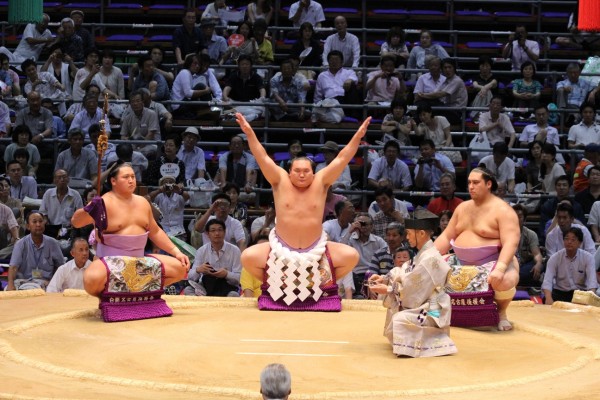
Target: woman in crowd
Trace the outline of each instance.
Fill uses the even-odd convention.
[[[541,161],[539,179],[542,184],[542,190],[546,193],[553,195],[556,195],[555,182],[556,178],[566,174],[562,166],[556,162],[556,153],[557,153],[555,145],[551,143],[545,143],[542,148],[541,155]]]
[[[193,84],[194,76],[198,74],[200,70],[200,60],[198,54],[188,54],[185,58],[183,66],[175,79],[171,92],[171,100],[176,101],[186,101],[201,100],[208,101],[212,98],[210,86],[200,89],[195,89]],[[172,104],[173,115],[181,118],[192,119],[196,118],[196,110],[198,107],[194,105]]]
[[[512,81],[512,93],[515,100],[514,106],[521,108],[535,108],[537,105],[543,88],[541,83],[535,80],[535,72],[536,74],[535,66],[532,62],[526,61],[521,66],[521,77]],[[528,112],[522,115],[523,117],[531,114]]]
[[[528,144],[529,150],[526,157],[527,163],[525,169],[527,180],[527,191],[542,190],[541,183],[539,178],[540,174],[540,169],[542,162],[542,150],[543,144],[540,140],[536,140]]]
[[[124,78],[121,68],[114,67],[115,55],[111,49],[105,49],[102,54],[101,64],[102,66],[98,75],[106,88],[106,92],[110,99],[120,100],[125,99],[125,91]]]
[[[259,19],[264,19],[268,26],[269,25],[273,14],[273,10],[270,0],[255,0],[248,4],[246,12],[246,17],[249,22],[253,24]]]
[[[423,136],[427,139],[431,139],[434,143],[436,147],[454,147],[451,135],[450,124],[446,117],[442,116],[435,116],[430,105],[424,104],[417,108],[417,113],[421,122],[415,129],[415,133],[419,136]],[[448,156],[453,163],[460,163],[462,159],[460,152],[454,151],[440,151],[438,152]]]
[[[290,167],[291,162],[294,158],[306,155],[303,150],[303,146],[302,142],[298,139],[293,139],[288,143],[288,147],[289,159],[280,161],[280,167],[288,171]]]
[[[238,27],[235,33],[243,36],[244,42],[238,47],[231,45],[223,55],[219,64],[235,64],[240,55],[249,55],[252,59],[254,61],[258,59],[258,45],[255,40],[252,25],[249,21],[243,21]]]
[[[471,104],[471,107],[488,107],[492,98],[497,92],[498,82],[492,72],[493,60],[488,56],[484,55],[479,57],[478,61],[479,69],[479,74],[473,77],[472,82],[472,87],[476,94]],[[471,118],[476,118],[480,111],[471,111]]]
[[[420,45],[413,47],[410,53],[407,65],[407,69],[425,69],[425,56],[430,55],[434,55],[442,59],[448,58],[449,56],[445,49],[438,44],[432,44],[432,33],[428,30],[421,30],[420,37]]]
[[[28,175],[35,177],[40,160],[40,154],[38,148],[31,143],[32,137],[31,131],[27,125],[18,125],[12,132],[12,143],[6,147],[4,155],[4,160],[6,164],[14,159],[14,154],[17,149],[25,149],[29,155],[28,165],[30,166]]]
[[[77,67],[70,56],[63,53],[61,45],[57,44],[50,47],[50,55],[40,70],[42,72],[49,72],[65,87],[65,91],[68,95],[72,94],[73,85],[72,82],[77,72]]]
[[[315,36],[314,28],[310,22],[305,22],[300,26],[299,31],[300,35],[298,40],[293,45],[290,52],[290,55],[297,56],[300,60],[302,67],[317,67],[322,65],[322,59],[323,47],[320,41]]]
[[[245,228],[247,224],[248,212],[248,206],[244,203],[239,201],[240,189],[238,185],[234,183],[230,182],[226,182],[225,186],[223,187],[222,191],[229,196],[230,200],[230,205],[229,214],[232,218],[236,219],[241,222],[242,226]]]
[[[380,52],[380,56],[383,57],[387,55],[391,55],[395,57],[395,62],[398,67],[404,67],[409,56],[409,53],[405,41],[405,33],[403,29],[397,26],[395,26],[390,28],[387,34],[385,42],[381,45]]]
[[[0,53],[0,68],[5,74],[10,75],[12,84],[5,89],[1,94],[5,97],[15,97],[21,95],[21,89],[19,84],[20,80],[19,74],[10,68],[10,61],[7,55],[3,53]]]

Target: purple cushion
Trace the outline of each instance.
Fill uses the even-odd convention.
[[[389,14],[393,15],[398,14],[408,14],[408,11],[404,9],[376,9],[371,11],[375,14]]]
[[[485,11],[472,11],[467,10],[463,11],[457,11],[454,13],[458,16],[475,16],[490,17],[493,15],[489,12]]]
[[[567,18],[569,17],[569,13],[565,12],[543,12],[540,14],[544,17],[551,18]]]
[[[0,6],[5,7],[9,6],[8,5],[8,1],[0,1]]]
[[[445,13],[441,11],[429,10],[411,10],[407,12],[411,15],[445,15]]]
[[[156,41],[172,41],[172,35],[154,35],[149,38],[149,41],[153,42]]]
[[[298,40],[294,39],[285,39],[284,42],[285,45],[292,45]]]
[[[149,7],[150,10],[154,10],[158,9],[159,10],[163,9],[167,10],[174,9],[180,10],[184,9],[184,6],[182,5],[170,4],[157,4]]]
[[[452,48],[453,46],[452,44],[447,42],[441,41],[434,41],[431,43],[436,44],[437,44],[443,47],[448,48]],[[413,43],[413,46],[420,46],[420,42],[418,41]]]
[[[328,8],[324,8],[323,11],[329,13],[353,13],[355,14],[359,11],[355,8],[346,8],[334,7],[330,7]]]
[[[105,40],[110,41],[142,41],[144,37],[143,35],[129,34],[116,34],[110,36]]]
[[[141,9],[142,5],[141,4],[131,3],[112,3],[106,7],[109,9]]]
[[[358,119],[346,116],[342,119],[342,122],[346,122],[357,123],[359,122]]]
[[[527,291],[523,290],[517,290],[513,300],[530,300],[530,296]]]
[[[506,11],[501,11],[499,12],[495,12],[494,14],[498,17],[531,17],[531,14],[526,13],[522,12]]]
[[[290,155],[289,152],[275,152],[273,156],[275,162],[277,162],[286,161],[290,159]]]
[[[468,48],[487,49],[494,49],[502,47],[502,43],[492,42],[480,42],[474,41],[472,42],[467,42],[466,45]]]
[[[204,151],[205,162],[206,161],[212,161],[212,160],[214,156],[214,152],[212,151]]]
[[[68,3],[63,6],[65,8],[78,8],[76,9],[83,8],[89,8],[87,9],[94,8],[92,9],[100,8],[100,4],[86,3]]]
[[[380,46],[384,45],[382,44],[385,43],[385,40],[376,40],[374,43],[379,46]]]
[[[46,7],[52,8],[50,7],[57,7],[62,5],[62,3],[60,2],[44,2],[43,5],[46,9]],[[0,7],[2,4],[3,3],[8,3],[6,2],[0,2]]]
[[[313,161],[316,163],[320,163],[325,161],[324,157],[322,153],[318,153],[313,157]]]

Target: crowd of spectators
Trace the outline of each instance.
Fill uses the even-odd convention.
[[[330,239],[354,246],[361,256],[352,278],[341,283],[345,297],[359,296],[366,272],[384,273],[394,263],[386,258],[401,244],[406,245],[402,223],[411,208],[422,205],[447,220],[462,199],[457,196],[457,172],[472,158],[456,149],[451,130],[469,117],[488,145],[488,154],[477,161],[498,176],[501,196],[514,203],[516,194],[535,193],[543,196],[518,200],[515,210],[522,219],[522,246],[517,257],[522,261],[521,280],[531,286],[541,286],[545,259],[576,242],[588,253],[595,253],[594,241],[600,241],[600,126],[596,125],[596,87],[580,76],[582,67],[576,61],[567,65],[564,78],[554,88],[558,108],[567,108],[567,136],[553,125],[544,91],[547,84],[536,77],[541,44],[529,37],[525,26],[518,24],[500,51],[515,74],[497,77],[493,60],[485,55],[478,59],[479,73],[462,77],[456,61],[426,28],[421,30],[418,44],[407,44],[404,30],[397,25],[389,29],[377,63],[367,70],[359,68],[363,46],[342,14],[332,19],[333,33],[327,36],[318,30],[326,20],[322,6],[314,0],[297,0],[289,9],[289,22],[299,30],[288,33],[295,41],[287,54],[275,54],[270,28],[274,10],[268,0],[251,1],[236,30],[225,29],[219,10],[227,8],[224,0],[216,0],[199,16],[196,9],[186,9],[173,35],[174,66],[165,62],[165,51],[156,45],[125,70],[115,65],[117,56],[111,48],[97,49],[93,35],[83,27],[84,13],[76,9],[62,19],[55,35],[47,28],[51,18],[45,13],[40,23],[28,24],[16,49],[0,48],[2,100],[0,104],[0,134],[13,139],[4,149],[5,175],[0,183],[0,201],[10,212],[2,211],[1,255],[10,260],[9,288],[32,282],[44,287],[59,264],[55,250],[45,252],[46,242],[78,261],[61,270],[61,276],[87,266],[76,257],[88,251],[69,224],[70,215],[88,200],[82,190],[104,180],[113,163],[131,162],[139,185],[149,186],[148,200],[154,202],[157,217],[168,234],[191,243],[194,235],[202,235],[186,295],[232,295],[241,292],[239,259],[215,273],[214,263],[239,258],[239,251],[261,239],[274,226],[275,210],[270,208],[252,224],[247,208],[256,204],[256,191],[261,173],[241,134],[230,137],[228,150],[219,155],[213,178],[217,194],[204,205],[205,212],[185,227],[183,212],[198,196],[188,190],[211,180],[199,131],[191,125],[182,133],[174,127],[174,119],[189,125],[214,112],[211,103],[244,114],[248,120],[260,120],[267,113],[277,121],[320,123],[360,120],[364,114],[363,108],[343,106],[386,105],[388,112],[372,111],[380,120],[383,150],[367,163],[364,188],[375,189],[375,200],[367,213],[356,211],[353,197],[330,192],[323,222]],[[339,150],[337,142],[326,141],[315,156],[317,171],[331,162]],[[52,188],[44,191],[37,182],[42,158],[54,158]],[[98,170],[98,154],[94,146],[102,129],[120,144],[109,143]],[[29,256],[9,257],[13,245],[23,246],[25,229],[30,231]],[[348,166],[332,189],[348,190],[356,186]],[[23,215],[22,200],[41,198],[40,214]],[[395,199],[395,194],[411,190],[436,193],[432,198]],[[301,140],[294,140],[280,165],[285,168],[293,155],[303,155]],[[48,272],[37,272],[27,263],[41,256],[48,257]],[[528,229],[525,220],[528,214],[540,214],[538,229]],[[489,110],[465,112],[467,104]],[[67,139],[53,155],[56,139]],[[104,97],[111,100],[108,110],[101,108]],[[505,112],[506,105],[519,108],[513,113]],[[580,152],[562,153],[566,149],[585,150]],[[529,149],[527,153],[513,152],[517,148]],[[562,257],[576,257],[569,250]]]

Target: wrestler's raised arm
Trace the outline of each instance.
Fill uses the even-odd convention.
[[[338,153],[337,157],[324,168],[317,173],[316,176],[321,175],[324,184],[328,186],[332,185],[335,182],[356,153],[360,144],[361,139],[363,138],[371,121],[371,117],[368,117],[362,124],[347,145]]]
[[[243,115],[240,113],[236,113],[236,120],[240,127],[247,137],[249,147],[258,164],[261,171],[267,180],[272,186],[276,186],[280,181],[283,173],[284,175],[286,171],[281,168],[273,161],[259,141],[254,131]]]

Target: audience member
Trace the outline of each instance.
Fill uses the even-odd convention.
[[[579,248],[584,240],[584,234],[581,229],[575,227],[571,227],[563,232],[563,248],[559,250],[549,258],[542,286],[545,298],[545,305],[551,305],[555,301],[572,302],[574,290],[584,290],[595,291],[598,286],[594,259],[594,255]]]
[[[555,178],[555,183],[556,195],[546,199],[542,202],[540,209],[540,224],[538,230],[538,238],[540,239],[540,243],[543,244],[546,234],[546,228],[551,222],[555,216],[556,209],[559,203],[565,200],[571,201],[571,204],[573,209],[574,217],[581,222],[585,220],[584,212],[581,206],[577,201],[573,201],[569,199],[571,190],[569,177],[565,175]]]
[[[503,58],[511,60],[512,67],[512,71],[516,71],[523,70],[522,67],[525,62],[535,63],[539,58],[539,44],[535,41],[527,39],[527,31],[524,25],[520,24],[516,26],[515,32],[510,34],[507,43],[503,46],[502,53]]]
[[[82,102],[75,102],[70,105],[63,117],[65,124],[70,125],[76,114],[84,109]],[[84,94],[83,94],[81,100],[86,95],[91,93],[96,95],[98,98],[101,94],[101,90],[97,84],[92,83],[87,86]]]
[[[157,44],[153,44],[150,49],[150,56],[154,66],[154,71],[160,74],[164,78],[168,85],[172,85],[175,77],[171,69],[168,67],[162,64],[164,56],[163,49]],[[137,62],[130,66],[129,77],[137,77],[140,71],[140,67]],[[134,79],[128,79],[128,90],[132,92],[134,85]]]
[[[23,169],[24,174],[29,176],[36,177],[35,172],[29,163],[30,156],[28,152],[25,148],[17,148],[14,152],[12,158],[18,161]]]
[[[400,146],[397,141],[391,140],[384,144],[383,151],[383,156],[379,158],[372,163],[370,171],[368,175],[368,185],[373,188],[384,187],[388,187],[392,189],[397,189],[405,191],[410,189],[413,182],[407,164],[400,160]]]
[[[404,225],[398,222],[390,222],[385,228],[385,233],[384,237],[386,245],[381,248],[376,250],[371,261],[371,270],[376,271],[375,273],[379,275],[386,275],[394,266],[394,253],[399,248],[408,248],[408,243],[406,243],[406,233]]]
[[[273,47],[269,38],[266,38],[267,30],[268,27],[266,21],[263,19],[258,19],[253,25],[254,39],[256,43],[257,52],[256,65],[269,65],[273,63],[274,59]],[[267,78],[267,70],[262,69],[258,72],[263,78]]]
[[[52,125],[52,138],[56,138],[65,139],[67,135],[67,126],[63,120],[59,115],[59,112],[55,102],[49,98],[44,98],[41,102],[41,106],[51,111],[53,124]],[[61,103],[57,102],[59,104]]]
[[[42,14],[41,22],[27,24],[15,51],[11,53],[5,46],[0,47],[0,53],[5,54],[11,63],[17,64],[29,59],[37,61],[43,49],[53,43],[54,39],[51,32],[47,28],[50,21],[50,16],[47,14]]]
[[[395,72],[395,58],[391,55],[386,55],[381,57],[380,62],[380,70],[371,71],[367,76],[367,81],[365,89],[368,90],[364,101],[374,104],[381,102],[389,102],[398,97],[405,96],[406,88],[401,74]]]
[[[232,101],[247,102],[260,98],[266,98],[266,90],[264,86],[263,80],[253,69],[253,62],[251,57],[247,55],[240,55],[237,61],[238,67],[230,76],[222,92],[222,97],[223,101],[228,102]]]
[[[75,31],[75,24],[73,19],[66,17],[61,20],[61,27],[58,29],[57,34],[56,43],[61,46],[63,53],[68,55],[76,62],[80,62],[84,60],[84,49],[85,51],[83,40]]]
[[[223,222],[227,228],[227,230],[224,234],[224,240],[238,246],[243,251],[246,247],[246,239],[244,230],[241,222],[229,216],[230,202],[229,196],[223,193],[218,193],[213,196],[211,205],[207,211],[196,221],[194,227],[197,232],[202,232],[203,242],[205,244],[209,243],[209,238],[206,232],[204,232],[208,222],[214,219],[216,219]]]
[[[432,43],[433,35],[429,30],[423,29],[420,33],[420,38],[419,43],[412,48],[410,52],[407,64],[407,69],[419,69],[430,68],[427,65],[427,56],[434,56],[441,60],[449,57],[449,55],[444,48],[440,44]]]
[[[314,101],[318,102],[324,99],[335,99],[341,104],[360,104],[360,99],[357,88],[358,77],[353,69],[343,68],[344,58],[343,54],[337,50],[333,50],[328,53],[324,53],[328,60],[328,69],[320,73],[317,79],[314,96]],[[345,113],[349,115],[357,114],[354,110],[346,110]]]
[[[23,170],[19,162],[15,160],[11,160],[6,165],[7,174],[10,180],[10,197],[23,201],[22,200],[26,197],[34,199],[38,199],[38,190],[35,178],[28,176],[23,176]]]
[[[140,57],[137,62],[139,72],[135,78],[132,89],[135,91],[142,88],[149,89],[153,100],[158,101],[169,100],[169,90],[167,82],[164,76],[157,69],[151,55],[146,54]],[[132,76],[128,78],[131,80]]]
[[[70,255],[74,258],[59,267],[58,267],[46,289],[47,292],[61,293],[68,289],[77,289],[84,290],[83,280],[84,274],[87,268],[91,263],[89,259],[89,245],[86,239],[79,237],[72,240]]]
[[[97,124],[99,125],[104,119],[109,117],[104,115],[104,110],[98,106],[98,97],[91,93],[85,95],[83,102],[84,109],[78,112],[75,116],[68,131],[76,129],[81,131],[85,134],[85,139],[89,139],[89,130],[92,125]],[[111,133],[110,121],[106,121],[104,124],[104,130],[109,137]]]
[[[541,183],[539,175],[540,168],[542,163],[541,158],[543,143],[538,140],[534,140],[528,144],[528,152],[526,156],[527,164],[525,170],[527,181],[527,191],[541,191]]]
[[[289,172],[291,162],[294,158],[302,156],[306,156],[306,154],[303,150],[302,143],[299,139],[293,139],[288,142],[287,150],[288,148],[288,157],[284,159],[280,162],[279,166]]]
[[[11,111],[7,105],[4,102],[0,101],[0,139],[11,135],[12,126],[11,123]],[[0,150],[5,146],[0,145]]]
[[[459,204],[463,202],[463,200],[455,196],[456,187],[454,174],[450,173],[445,173],[440,176],[439,183],[440,196],[432,198],[427,206],[428,211],[440,216],[442,212],[447,210],[453,212]]]
[[[289,54],[298,57],[303,66],[315,67],[321,66],[323,61],[323,46],[316,36],[313,25],[309,22],[305,22],[300,25],[299,32],[299,38],[292,46]]]
[[[556,194],[555,184],[556,178],[564,175],[565,173],[564,168],[556,161],[556,147],[551,143],[546,142],[542,147],[540,171],[539,180],[542,184],[542,191],[549,194]]]
[[[36,64],[31,60],[26,60],[20,65],[27,77],[27,81],[23,87],[23,91],[26,96],[35,91],[42,98],[50,98],[54,100],[61,101],[66,97],[65,88],[53,75],[48,72],[38,72]],[[60,103],[60,114],[64,115],[66,111],[66,107],[64,103]]]
[[[101,131],[100,125],[96,124],[91,124],[88,130],[89,138],[91,143],[84,146],[85,149],[90,149],[98,158],[97,144]],[[115,154],[116,150],[116,145],[109,141],[107,144],[106,149],[104,150],[101,162],[101,171],[98,173],[105,171],[108,164],[108,160],[111,156]]]
[[[173,33],[172,40],[172,45],[174,50],[176,62],[179,65],[184,64],[184,61],[189,54],[196,54],[200,52],[204,49],[204,41],[202,29],[196,26],[197,14],[197,8],[186,8],[182,17],[182,25],[177,27]]]
[[[350,227],[346,233],[341,239],[341,243],[349,245],[358,251],[360,257],[358,263],[354,268],[352,272],[355,290],[358,292],[362,289],[365,278],[365,274],[369,271],[376,272],[371,265],[371,261],[375,252],[385,246],[386,244],[382,237],[373,234],[373,219],[366,213],[358,213]],[[355,298],[363,298],[362,295],[355,294]]]
[[[336,242],[341,242],[342,237],[346,234],[351,224],[354,220],[356,213],[354,205],[348,200],[340,200],[335,205],[335,219],[331,219],[323,222],[323,231],[327,234],[328,240]]]
[[[31,142],[35,145],[40,145],[44,139],[52,136],[52,129],[53,123],[51,110],[41,107],[41,97],[39,93],[35,91],[30,91],[27,96],[27,107],[17,112],[15,122],[15,126],[26,125],[29,129],[32,135]]]
[[[567,78],[561,81],[556,84],[556,89],[557,107],[561,109],[568,108],[579,110],[582,104],[587,101],[591,103],[595,103],[595,95],[598,89],[593,87],[589,80],[580,78],[581,70],[579,64],[574,62],[568,64],[566,71]]]
[[[290,6],[288,18],[292,21],[294,27],[299,28],[303,23],[308,22],[314,27],[319,28],[321,27],[321,23],[325,21],[325,16],[321,4],[313,0],[299,0]]]
[[[247,6],[246,10],[247,20],[254,24],[257,20],[261,19],[265,21],[267,25],[269,25],[274,11],[270,0],[252,0]]]
[[[256,241],[258,236],[265,235],[269,235],[270,232],[275,226],[276,210],[274,204],[270,204],[266,210],[264,215],[256,218],[252,223],[250,230],[251,241]]]
[[[110,154],[107,158],[107,167],[118,161],[130,163],[135,173],[137,182],[142,182],[142,177],[148,166],[148,159],[140,152],[133,150],[133,146],[129,143],[119,143],[116,147],[115,152]],[[105,172],[111,170],[108,167]]]
[[[114,66],[115,58],[115,53],[110,49],[104,49],[101,59],[101,68],[98,75],[105,85],[106,89],[105,94],[107,94],[110,99],[120,100],[125,99],[125,88],[123,72],[120,68]]]
[[[440,87],[438,91],[431,93],[424,93],[419,96],[427,100],[432,100],[439,99],[445,107],[461,108],[467,106],[468,102],[468,94],[464,82],[456,73],[456,63],[453,59],[447,58],[442,61],[442,67],[443,73],[446,78]],[[440,113],[445,115],[451,124],[459,124],[462,120],[462,111],[458,110],[445,110]]]
[[[19,231],[19,225],[15,217],[15,215],[12,209],[4,204],[0,204],[0,260],[5,260],[10,258],[14,248],[14,244],[18,241],[20,236]],[[0,188],[0,192],[6,192],[4,185],[5,181]]]
[[[164,231],[170,236],[174,236],[184,241],[186,240],[187,236],[184,225],[184,208],[186,203],[190,197],[189,193],[183,190],[181,186],[176,184],[176,180],[173,176],[165,175],[158,182],[158,189],[151,191],[149,194],[151,201],[155,203],[162,212],[162,217],[160,224]]]
[[[336,216],[335,211],[335,206],[338,202],[348,200],[346,196],[338,193],[334,193],[331,185],[326,192],[325,205],[323,213],[323,222],[331,219],[335,219]]]
[[[394,57],[395,65],[398,67],[404,67],[409,57],[409,54],[405,39],[405,32],[400,26],[393,26],[387,31],[386,40],[380,47],[380,55],[381,57],[389,55]]]
[[[516,133],[509,116],[501,112],[503,109],[503,101],[501,96],[493,96],[489,102],[488,109],[489,111],[481,113],[479,116],[479,132],[485,132],[491,146],[499,142],[505,142],[508,137],[509,140],[508,146],[511,148],[515,145]]]
[[[547,106],[543,104],[535,106],[534,113],[536,123],[525,126],[525,127],[519,137],[520,147],[527,148],[529,144],[535,140],[539,141],[544,144],[546,143],[550,143],[554,145],[558,148],[560,147],[560,137],[557,129],[552,126],[548,123],[549,114]],[[565,160],[560,152],[557,156],[557,160],[560,164],[564,164]]]
[[[440,187],[440,179],[443,173],[448,173],[455,174],[455,168],[451,161],[446,155],[436,152],[435,143],[430,139],[424,139],[419,146],[421,156],[418,160],[414,172],[415,178],[414,182],[416,187],[422,190],[433,191],[439,191]]]
[[[9,57],[5,54],[0,52],[0,71],[4,76],[3,81],[7,87],[2,91],[3,99],[11,99],[20,95],[21,95],[20,80],[19,74],[15,71],[10,68],[10,62]],[[9,86],[7,83],[9,80],[11,83]],[[0,47],[1,52],[2,47]]]
[[[454,147],[451,134],[451,128],[450,123],[445,116],[438,115],[434,115],[432,108],[429,104],[422,104],[417,107],[417,112],[420,122],[415,129],[416,136],[424,136],[424,138],[432,141],[436,147]],[[449,158],[454,163],[459,163],[462,161],[462,157],[459,152],[446,150],[439,152]]]
[[[580,111],[582,118],[581,122],[570,127],[567,140],[569,149],[584,149],[587,144],[600,144],[600,127],[595,121],[595,108],[593,103],[583,103],[580,108]]]
[[[381,129],[384,134],[388,134],[394,136],[401,146],[412,146],[410,135],[416,129],[416,124],[412,118],[407,113],[407,105],[405,99],[401,98],[394,98],[390,105],[390,112],[384,118],[381,125]],[[405,156],[412,155],[412,151],[406,149]]]
[[[203,36],[204,44],[203,44],[206,49],[211,61],[210,64],[218,64],[227,50],[228,49],[227,40],[222,36],[215,34],[215,27],[216,23],[211,19],[201,19],[201,27]]]
[[[107,89],[99,74],[101,67],[99,63],[99,53],[97,49],[93,48],[85,52],[85,61],[83,67],[78,70],[73,81],[72,98],[76,101],[81,101],[87,91],[89,85],[94,84],[100,88],[100,92],[103,96],[107,91]]]
[[[99,173],[97,163],[97,155],[89,149],[83,147],[84,139],[84,135],[82,131],[78,129],[69,130],[68,137],[69,148],[59,153],[55,166],[54,171],[61,169],[66,171],[69,177],[94,181],[97,177]]]
[[[592,167],[598,165],[600,158],[600,144],[589,144],[585,146],[582,159],[577,164],[573,176],[573,188],[575,193],[578,193],[589,187],[589,174]]]
[[[4,161],[7,163],[15,158],[15,151],[19,149],[23,149],[27,151],[28,155],[28,164],[29,170],[27,171],[27,175],[35,177],[40,160],[40,154],[36,146],[30,143],[32,139],[32,133],[27,125],[17,125],[12,133],[12,143],[7,146],[4,152]]]
[[[588,229],[584,226],[574,222],[573,207],[569,204],[562,202],[556,206],[556,226],[548,232],[545,243],[546,253],[549,258],[560,250],[565,248],[563,240],[564,234],[568,232],[569,229],[574,227],[580,229],[582,232],[582,238],[577,245],[590,254],[594,256],[596,250],[594,242]]]
[[[375,201],[379,209],[372,217],[373,224],[372,233],[377,236],[384,238],[385,236],[385,230],[389,223],[396,222],[402,224],[404,223],[404,219],[409,216],[405,203],[396,203],[392,189],[388,187],[383,188],[377,188],[374,193],[375,197]]]
[[[360,43],[357,36],[347,31],[347,22],[344,16],[337,16],[334,20],[335,34],[331,35],[325,40],[323,52],[323,66],[326,67],[329,65],[329,58],[328,56],[331,51],[336,50],[342,53],[343,67],[357,68],[360,58]]]
[[[159,125],[161,134],[161,138],[164,140],[168,134],[170,134],[172,130],[173,120],[173,116],[162,103],[152,100],[151,95],[149,89],[143,88],[139,90],[142,95],[142,99],[144,107],[156,113],[159,121]],[[133,111],[131,107],[127,107],[123,112],[122,119],[128,117]]]
[[[7,290],[12,290],[45,289],[55,270],[65,262],[58,242],[52,238],[44,235],[45,225],[45,220],[42,214],[36,211],[32,211],[27,218],[27,229],[31,232],[15,243],[14,248],[9,265]]]
[[[40,72],[48,72],[63,86],[67,95],[72,96],[73,84],[72,82],[77,72],[77,67],[70,56],[64,54],[61,47],[57,44],[51,46],[49,50],[50,54],[48,58],[40,69]]]
[[[247,56],[254,65],[258,57],[258,45],[257,45],[252,26],[247,20],[238,25],[235,33],[242,36],[241,40],[237,43],[231,44],[223,55],[219,63],[222,64],[239,64],[240,58],[242,56]]]
[[[215,181],[219,187],[223,188],[227,182],[234,182],[243,191],[240,195],[240,201],[247,203],[255,197],[253,190],[255,188],[257,180],[258,166],[254,157],[250,152],[244,150],[244,139],[239,134],[231,138],[228,150],[219,157],[219,169]]]
[[[224,0],[215,0],[207,5],[202,14],[200,19],[211,19],[219,25],[223,25],[223,22],[220,17],[219,12],[221,10],[225,11],[229,9],[228,8]]]
[[[443,104],[438,97],[433,98],[428,95],[439,92],[446,78],[441,72],[441,60],[439,57],[432,55],[428,55],[425,59],[425,67],[427,68],[428,72],[421,75],[416,82],[413,92],[415,105],[418,106],[425,104],[432,106],[443,106]]]
[[[339,152],[339,147],[337,143],[332,141],[326,141],[319,149],[323,155],[324,161],[318,164],[315,169],[315,173],[326,167],[328,165],[336,158]],[[334,189],[340,188],[341,189],[349,189],[352,184],[352,180],[349,167],[350,166],[346,165],[343,170],[342,174],[338,178],[333,184],[332,187]]]
[[[529,61],[525,61],[521,66],[521,77],[512,81],[512,94],[515,100],[514,103],[514,107],[523,108],[535,108],[537,105],[543,88],[541,83],[535,79],[536,70],[535,68],[535,64]],[[529,113],[521,115],[527,116]]]
[[[270,111],[275,119],[280,120],[285,118],[289,119],[304,120],[306,116],[305,106],[294,107],[287,104],[291,103],[306,103],[306,91],[303,80],[295,74],[291,60],[284,60],[280,65],[280,69],[281,73],[271,78],[270,83],[271,96],[273,101],[278,103],[278,107],[270,107]]]
[[[493,173],[496,178],[498,183],[504,182],[507,186],[507,191],[510,193],[514,193],[515,183],[515,163],[508,156],[509,151],[508,146],[505,142],[496,142],[492,148],[492,155],[485,156],[481,159],[479,164],[484,166]]]
[[[163,178],[168,176],[174,178],[175,182],[182,188],[185,182],[185,163],[177,157],[177,152],[180,145],[179,136],[171,135],[165,141],[163,147],[162,155],[150,163],[144,183],[150,186],[160,186],[159,181]]]
[[[72,10],[69,17],[73,20],[75,29],[75,33],[82,39],[84,52],[90,49],[95,47],[95,40],[94,36],[90,31],[83,27],[84,18],[85,16],[83,11],[79,10]]]
[[[181,68],[175,79],[171,92],[171,100],[176,102],[183,101],[212,101],[211,86],[204,84],[203,88],[194,85],[194,77],[200,72],[200,60],[197,54],[193,53],[186,56]],[[198,117],[198,110],[206,107],[195,104],[178,104],[174,103],[171,107],[175,116],[186,119],[194,119]]]
[[[121,140],[134,140],[153,141],[159,138],[160,128],[157,113],[144,106],[143,99],[143,93],[138,90],[131,93],[129,97],[129,105],[132,112],[126,115],[121,122]],[[157,146],[154,144],[143,145],[145,144],[139,144],[135,147],[146,157],[150,158],[156,152]]]
[[[206,223],[204,244],[196,253],[194,263],[188,273],[188,281],[190,285],[183,291],[187,295],[227,297],[239,297],[239,289],[240,277],[242,269],[240,261],[241,253],[239,248],[226,241],[226,224],[220,219],[211,219]]]
[[[497,96],[498,82],[492,71],[493,61],[488,55],[483,55],[478,58],[479,73],[472,78],[472,87],[476,94],[471,103],[471,107],[488,107],[494,96]],[[479,110],[471,112],[471,117],[477,120],[476,116],[480,114]],[[501,103],[503,99],[500,97]]]
[[[16,222],[22,223],[22,214],[23,210],[21,200],[11,196],[11,180],[6,176],[0,175],[0,204],[5,205],[10,208],[15,216],[19,220]],[[7,172],[8,170],[8,164],[7,166]]]
[[[519,265],[519,284],[522,286],[533,286],[538,287],[540,286],[543,268],[543,257],[540,250],[537,234],[525,225],[528,213],[526,208],[521,204],[517,204],[512,207],[519,219],[521,235],[516,255]]]
[[[79,193],[75,190],[69,187],[69,176],[65,170],[57,169],[53,175],[53,182],[56,187],[47,189],[43,196],[39,211],[46,216],[49,224],[54,225],[59,225],[63,227],[70,227],[71,223],[71,218],[76,210],[83,207],[82,199]]]
[[[291,393],[291,376],[283,364],[269,364],[262,370],[260,377],[260,390],[263,400],[288,400],[289,396]],[[314,3],[314,1],[308,0],[300,0],[299,3]]]
[[[579,192],[575,195],[575,199],[581,206],[584,214],[589,214],[593,205],[596,201],[600,200],[600,166],[595,165],[591,167],[588,174],[589,186],[585,189]]]
[[[193,180],[197,178],[204,178],[206,173],[205,156],[204,151],[196,145],[200,139],[200,133],[196,127],[188,127],[182,134],[183,139],[182,144],[177,153],[177,158],[181,160],[185,165],[185,180]]]
[[[247,222],[248,218],[248,206],[244,203],[239,200],[240,193],[240,189],[235,183],[227,182],[223,188],[222,187],[222,192],[228,195],[230,199],[230,204],[229,215],[240,222],[246,231]]]

